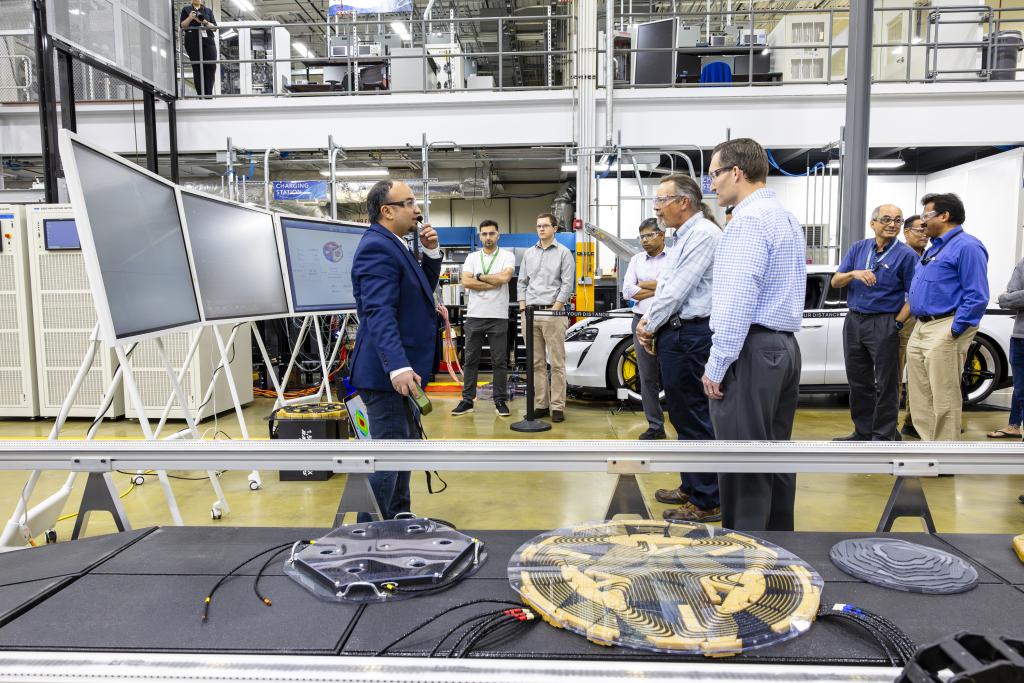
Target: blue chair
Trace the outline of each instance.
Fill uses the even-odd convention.
[[[703,84],[728,83],[732,83],[732,69],[726,62],[713,62],[704,66],[701,71],[699,82]]]

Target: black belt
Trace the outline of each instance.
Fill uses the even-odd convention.
[[[860,312],[851,309],[850,312],[863,317],[882,316],[895,316],[899,311],[891,312],[867,313]]]
[[[554,304],[550,304],[546,305],[527,305],[525,309],[538,310],[550,310]]]
[[[758,324],[752,324],[749,331],[763,332],[775,334],[790,335],[792,336],[794,333],[789,331],[785,331],[775,330],[766,326]]]
[[[685,319],[675,316],[664,326],[671,329],[678,329],[685,325],[706,324],[710,322],[710,317],[700,317]]]
[[[931,316],[927,315],[918,316],[917,319],[922,322],[926,323],[947,318],[951,317],[955,315],[956,309],[949,312]]]

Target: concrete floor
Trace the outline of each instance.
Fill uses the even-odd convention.
[[[424,474],[413,475],[414,510],[420,514],[439,516],[467,529],[547,529],[602,517],[615,481],[611,475],[583,473],[515,474],[503,473],[444,473],[449,486],[446,492],[428,496]],[[225,472],[220,478],[231,509],[220,522],[211,520],[210,508],[215,499],[208,480],[172,480],[172,485],[187,525],[220,524],[238,526],[331,526],[345,476],[338,475],[326,482],[279,482],[275,472],[262,472],[264,489],[250,492],[246,472]],[[959,476],[926,480],[924,485],[938,530],[950,532],[1024,533],[1024,506],[1016,501],[1024,491],[1024,476],[1002,477]],[[874,531],[894,479],[881,475],[805,475],[798,477],[797,528],[803,530]],[[434,412],[424,420],[425,430],[431,439],[514,439],[531,437],[511,432],[507,426],[525,410],[522,398],[511,403],[512,419],[497,417],[490,402],[477,402],[477,412],[457,418],[448,414],[457,402],[457,395],[434,395]],[[540,436],[545,439],[634,439],[647,427],[641,412],[613,414],[614,402],[570,401],[566,421]],[[828,439],[852,431],[845,400],[832,396],[804,397],[797,415],[794,440]],[[136,527],[171,523],[159,484],[152,478],[143,486],[133,488],[127,475],[114,474],[129,520]],[[976,410],[965,413],[965,440],[984,440],[986,431],[1005,425],[1006,412]],[[46,439],[52,421],[0,420],[0,439]],[[5,521],[12,513],[28,472],[0,472],[0,516]],[[252,438],[266,438],[270,400],[259,399],[244,410]],[[239,438],[240,432],[233,414],[227,413],[200,425],[207,436]],[[136,421],[124,420],[103,424],[97,439],[141,439]],[[675,475],[659,474],[638,477],[655,515],[666,507],[653,501],[653,490],[679,484]],[[65,472],[45,472],[31,502],[36,502],[54,492],[66,478]],[[93,515],[86,535],[105,533],[115,529],[107,516]],[[90,420],[71,420],[61,436],[81,439]],[[85,478],[80,478],[64,512],[68,515],[76,510]],[[67,540],[75,523],[71,517],[57,524],[58,539]],[[920,531],[919,522],[902,519],[895,530]],[[201,477],[201,472],[174,472],[182,477]]]

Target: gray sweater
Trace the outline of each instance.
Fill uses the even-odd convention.
[[[1024,259],[1015,268],[1007,285],[1005,292],[999,295],[998,304],[1002,308],[1016,311],[1015,324],[1011,337],[1024,338]]]

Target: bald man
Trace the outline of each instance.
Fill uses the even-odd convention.
[[[831,281],[835,288],[849,287],[847,298],[849,310],[844,326],[844,347],[847,378],[850,388],[850,408],[854,431],[846,437],[836,437],[837,441],[879,441],[898,440],[899,374],[900,331],[910,316],[908,296],[918,258],[913,249],[896,239],[903,225],[903,214],[897,206],[886,204],[874,209],[870,223],[874,236],[854,243]]]

